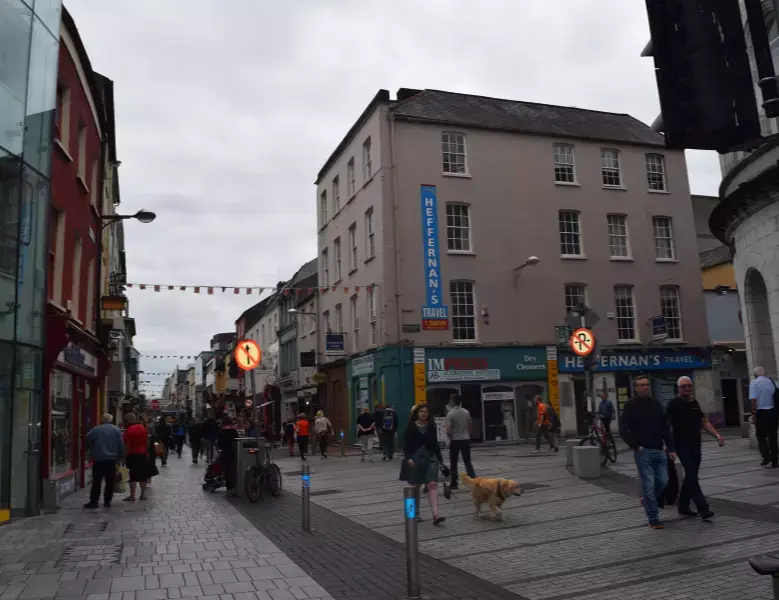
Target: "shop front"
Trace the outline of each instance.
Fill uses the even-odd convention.
[[[689,376],[694,382],[696,396],[706,414],[715,416],[723,411],[721,398],[717,399],[715,392],[719,387],[712,371],[711,351],[702,347],[681,348],[635,349],[603,348],[595,367],[595,395],[605,391],[620,415],[627,400],[633,396],[633,381],[640,373],[649,376],[653,397],[664,405],[677,394],[676,383],[680,376]],[[584,373],[583,359],[568,352],[561,352],[559,356],[560,389],[569,389],[570,393],[562,395],[562,406],[572,405],[575,410],[576,423],[572,425],[580,435],[587,432],[587,414],[598,408],[586,396],[586,383]],[[613,422],[612,427],[617,428],[619,423]]]
[[[97,395],[98,367],[98,357],[74,342],[69,342],[59,354],[47,373],[48,381],[48,398],[44,417],[47,434],[44,440],[43,476],[48,485],[44,485],[44,503],[49,508],[56,503],[56,498],[61,498],[90,483],[88,479],[91,460],[85,442],[86,433],[99,423]]]
[[[474,441],[501,442],[516,442],[523,438],[528,440],[535,417],[534,398],[538,395],[546,399],[548,395],[548,368],[546,347],[500,347],[496,348],[465,347],[461,348],[414,348],[414,356],[416,364],[424,364],[425,390],[425,401],[429,406],[434,417],[445,417],[453,393],[463,397],[463,405],[471,414],[473,422],[472,437]],[[420,377],[420,368],[415,376]]]

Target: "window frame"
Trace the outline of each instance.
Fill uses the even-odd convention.
[[[355,293],[350,298],[351,324],[353,337],[352,344],[352,348],[355,353],[358,351],[359,337],[359,310],[358,301],[359,295]]]
[[[558,237],[560,245],[560,255],[562,259],[581,259],[586,258],[583,245],[583,237],[581,221],[581,213],[576,210],[562,209],[558,211]],[[578,254],[573,254],[564,252],[565,246],[568,242],[564,241],[566,235],[578,235]],[[563,215],[576,215],[576,220],[577,232],[573,232],[563,231],[562,227],[564,223],[563,218]]]
[[[616,213],[609,213],[607,216],[607,235],[609,247],[609,256],[611,261],[628,261],[633,259],[630,241],[629,229],[627,219],[627,215]],[[614,246],[612,243],[612,238],[619,238],[624,236],[624,245],[625,255],[618,255],[614,254]],[[612,218],[617,218],[623,220],[619,226],[624,227],[624,234],[616,234],[612,232]]]
[[[333,208],[333,215],[336,215],[340,210],[340,180],[339,176],[335,176],[332,181]]]
[[[554,184],[558,185],[578,185],[578,181],[576,171],[576,165],[575,148],[573,144],[565,143],[554,143],[553,148]],[[560,150],[570,150],[571,163],[562,162],[559,160],[561,156]],[[559,179],[558,175],[563,172],[563,169],[571,168],[571,181]]]
[[[334,253],[333,252],[334,264],[334,284],[336,284],[342,280],[342,261],[341,240],[340,236],[334,239],[333,243],[333,247]]]
[[[324,287],[328,287],[330,285],[329,278],[329,252],[327,247],[322,249],[321,253],[322,267],[323,279],[322,283]]]
[[[374,212],[373,207],[369,207],[365,212],[366,236],[366,257],[365,262],[375,258],[376,254],[375,241]]]
[[[681,300],[681,289],[679,285],[667,284],[659,286],[661,314],[665,317],[668,334],[666,341],[671,342],[679,342],[684,340],[683,318]],[[669,289],[673,291],[672,297],[675,302],[677,315],[669,317],[666,313],[665,294]],[[670,321],[675,321],[678,332],[678,336],[671,335]]]
[[[320,194],[319,201],[321,223],[322,228],[327,224],[328,220],[327,194],[327,190],[323,190]]]
[[[377,308],[376,303],[377,302],[376,289],[376,285],[371,285],[367,287],[368,299],[368,318],[370,334],[370,346],[378,346]]]
[[[355,159],[353,155],[347,162],[347,193],[350,201],[356,194],[355,164]]]
[[[612,148],[601,148],[601,175],[602,185],[604,188],[619,189],[624,189],[624,183],[621,174],[621,158],[619,150]],[[607,154],[613,153],[615,164],[607,165],[608,159]],[[616,183],[607,183],[607,179],[609,176],[613,177],[616,172]]]
[[[587,293],[588,292],[586,284],[577,282],[566,282],[564,285],[564,297],[565,309],[566,315],[570,313],[575,308],[575,304],[570,306],[568,301],[569,297],[573,298],[573,295],[569,294],[569,288],[577,287],[581,288],[582,292],[581,296],[576,297],[581,299],[586,306],[588,302]]]
[[[358,258],[357,225],[356,221],[349,226],[348,230],[349,252],[349,272],[350,274],[356,271],[358,267]]]
[[[634,286],[629,284],[616,284],[613,289],[614,294],[615,312],[616,326],[618,343],[640,343],[640,335],[638,327],[637,311]],[[633,338],[625,338],[621,337],[620,329],[620,319],[626,319],[627,317],[620,317],[620,310],[618,290],[629,290],[629,297],[631,301]]]
[[[652,226],[653,241],[655,248],[655,262],[675,262],[677,261],[675,249],[675,243],[673,227],[673,218],[665,215],[654,215],[651,222]],[[667,239],[669,243],[670,257],[663,257],[659,256],[659,251],[658,240]],[[664,219],[667,223],[668,229],[668,238],[660,238],[657,234],[658,231],[657,222]]]
[[[335,325],[336,329],[335,329],[334,333],[344,333],[343,328],[343,310],[342,303],[337,303],[334,308],[334,315]]]
[[[375,175],[372,169],[372,141],[371,136],[368,136],[362,144],[363,152],[363,178],[365,184]]]
[[[322,314],[324,328],[324,332],[327,333],[332,333],[330,321],[330,311],[328,310],[324,310]]]
[[[650,193],[668,193],[667,168],[664,154],[656,153],[645,153],[645,170],[647,182],[647,188]],[[655,158],[659,159],[660,171],[650,171],[650,160]],[[660,175],[661,179],[662,187],[653,187],[656,183],[656,181],[653,185],[652,176]]]
[[[78,127],[78,148],[77,175],[81,180],[82,184],[86,187],[87,155],[87,148],[88,126],[81,120]]]
[[[474,254],[472,235],[470,204],[461,202],[448,202],[445,207],[446,227],[447,252],[451,254]],[[466,228],[459,225],[450,224],[450,218],[454,219],[458,218],[462,219],[464,215],[454,215],[450,214],[450,208],[464,209],[465,213],[464,218],[467,223]],[[467,231],[467,236],[461,239],[452,237],[449,233],[453,230],[463,231]],[[467,248],[456,249],[452,247],[452,243],[457,241],[467,243]]]
[[[477,305],[475,287],[475,281],[467,279],[454,279],[449,281],[449,295],[452,326],[452,333],[453,343],[471,343],[478,342],[478,317],[476,309]],[[472,314],[457,314],[459,307],[463,306],[467,307],[469,303],[462,303],[456,301],[456,297],[467,293],[470,293],[470,303]],[[458,337],[457,330],[467,330],[473,328],[473,337]],[[472,327],[458,325],[455,319],[472,319]],[[465,285],[471,288],[466,292],[455,288],[461,285]]]
[[[467,150],[466,141],[466,135],[462,133],[454,131],[445,131],[441,132],[442,172],[444,176],[468,176]],[[451,157],[462,157],[462,163],[456,163],[451,161],[447,162],[447,156]],[[451,137],[459,138],[454,141],[455,152],[451,151],[453,143]],[[451,170],[452,166],[461,167],[463,171]],[[460,144],[462,147],[462,152],[458,152]]]

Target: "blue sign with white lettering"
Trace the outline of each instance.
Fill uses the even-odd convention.
[[[406,498],[405,501],[405,514],[407,519],[416,519],[416,500],[413,498]]]
[[[441,274],[440,267],[437,199],[436,187],[431,185],[420,185],[423,238],[423,254],[426,288],[426,303],[422,310],[422,329],[448,330],[448,309],[443,303],[441,288]]]
[[[629,371],[637,372],[644,371],[678,370],[708,369],[712,366],[710,352],[702,348],[690,348],[677,350],[631,351],[604,353],[598,359],[595,371],[600,372]],[[569,373],[580,372],[584,370],[583,359],[570,353],[560,353],[558,357],[558,369],[560,373]]]
[[[302,479],[304,489],[305,488],[310,488],[310,475],[302,475],[301,479]]]

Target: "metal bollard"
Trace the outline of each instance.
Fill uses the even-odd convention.
[[[340,456],[343,457],[345,456],[345,445],[344,432],[342,429],[340,432]]]
[[[302,465],[302,473],[301,477],[302,485],[302,529],[305,531],[310,531],[310,469],[308,463],[304,462]]]
[[[407,597],[411,600],[421,598],[421,593],[419,555],[417,527],[418,503],[417,492],[417,488],[413,486],[405,486],[404,491],[405,527],[407,572]]]

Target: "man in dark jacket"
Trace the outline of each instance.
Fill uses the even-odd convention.
[[[377,429],[380,433],[380,443],[383,454],[382,460],[393,459],[395,447],[395,439],[398,428],[398,417],[391,405],[387,405],[384,411],[380,424]]]
[[[163,414],[160,418],[159,423],[155,431],[156,440],[163,445],[163,453],[161,457],[161,462],[163,466],[166,466],[170,448],[171,430],[166,418]]]
[[[658,501],[662,496],[668,483],[668,458],[664,449],[664,444],[671,459],[675,461],[676,455],[667,420],[663,408],[650,394],[650,383],[648,377],[641,375],[634,380],[635,396],[627,402],[622,413],[621,429],[623,439],[633,451],[643,491],[643,505],[651,528],[660,530],[664,527],[659,518]]]
[[[690,509],[690,501],[694,501],[702,519],[707,520],[714,516],[700,487],[698,476],[701,460],[701,428],[705,429],[716,438],[720,446],[724,445],[724,440],[705,416],[700,405],[693,395],[693,382],[688,376],[682,376],[677,383],[679,395],[669,402],[666,409],[668,419],[672,428],[674,443],[684,470],[684,479],[678,499],[678,510],[681,515],[694,516],[699,514]]]
[[[189,425],[189,439],[191,450],[193,464],[198,464],[198,461],[201,450],[202,430],[202,424],[196,420]]]

